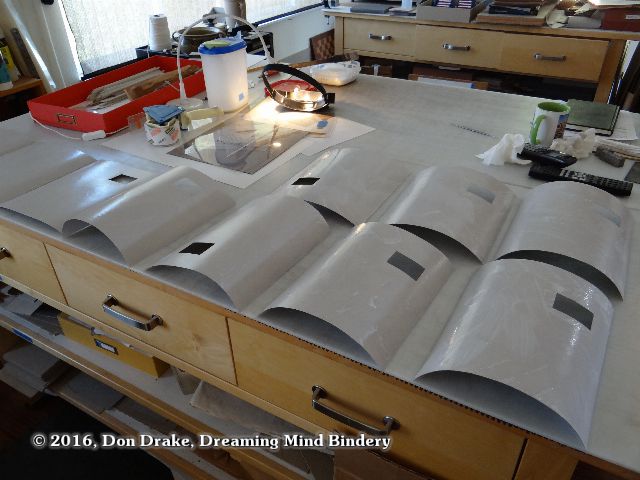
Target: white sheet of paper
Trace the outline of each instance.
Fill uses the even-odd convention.
[[[318,205],[336,213],[355,225],[366,221],[376,210],[402,183],[406,178],[408,173],[403,166],[390,163],[383,157],[374,155],[370,151],[348,148],[336,148],[324,153],[308,167],[294,177],[281,188],[286,194],[301,198],[313,205]]]
[[[196,272],[210,279],[225,293],[236,308],[240,310],[249,304],[308,253],[329,234],[329,226],[315,208],[298,198],[275,194],[259,198],[244,206],[210,229],[196,236],[175,251],[154,263],[153,269],[157,271],[164,269],[178,269]]]
[[[314,137],[308,137],[304,139],[299,143],[303,144],[303,154],[309,156],[313,156],[328,148],[335,146],[342,143],[353,139],[375,130],[376,129],[344,118],[336,118],[336,124],[333,130],[329,135],[320,138]]]
[[[638,139],[637,133],[634,125],[633,114],[627,111],[621,110],[612,135],[608,138],[612,140],[623,141],[632,141]]]
[[[120,163],[109,161],[104,162],[95,162],[66,175],[42,186],[1,204],[2,207],[37,220],[61,232],[64,224],[68,220],[74,217],[85,209],[125,191],[137,186],[156,175],[152,173]],[[122,179],[131,181],[126,182]]]
[[[486,261],[490,250],[496,239],[509,212],[515,197],[512,191],[506,185],[489,175],[464,167],[447,167],[439,166],[422,170],[410,178],[403,188],[401,195],[389,208],[382,218],[385,223],[400,226],[410,226],[438,232],[449,237],[463,245],[482,262]]]
[[[185,167],[176,167],[130,190],[125,191],[89,207],[68,220],[63,227],[63,234],[71,235],[90,225],[102,232],[118,249],[126,263],[133,264],[206,223],[225,210],[231,208],[234,204],[233,200],[221,191],[218,184],[199,172]]]
[[[489,263],[479,270],[471,280],[432,352],[416,377],[426,376],[434,372],[441,376],[456,372],[471,374],[509,386],[533,398],[555,412],[575,430],[583,444],[587,444],[614,307],[603,293],[581,278],[558,268],[530,260],[508,259]],[[496,388],[496,405],[500,403],[500,388]],[[459,377],[450,379],[454,383],[466,380]]]
[[[367,353],[378,367],[385,367],[443,285],[451,272],[451,263],[439,250],[410,233],[396,227],[374,222],[361,224],[351,230],[351,235],[311,267],[296,283],[268,306],[276,325],[286,331],[304,332],[321,331],[326,328],[325,322],[340,330]],[[331,345],[339,351],[341,346]]]
[[[530,191],[522,203],[498,251],[496,258],[508,256],[533,259],[560,266],[568,263],[581,270],[593,283],[602,287],[601,280],[585,270],[584,265],[592,267],[610,280],[621,296],[624,296],[633,219],[629,211],[620,200],[600,189],[575,182],[554,182],[541,185]]]
[[[297,143],[281,155],[253,174],[249,174],[228,169],[169,154],[178,144],[167,147],[161,147],[150,145],[146,139],[144,131],[140,130],[131,131],[106,141],[102,145],[169,166],[187,166],[197,170],[207,175],[214,180],[239,188],[246,188],[301,153],[308,156],[312,156],[326,149],[357,137],[374,130],[374,128],[341,118],[335,118],[336,123],[331,133],[321,138],[307,137]],[[182,140],[190,140],[194,135],[190,135]]]

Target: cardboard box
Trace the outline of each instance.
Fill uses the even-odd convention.
[[[424,0],[418,4],[416,11],[416,19],[431,20],[448,22],[469,23],[474,20],[477,15],[484,10],[485,6],[489,3],[489,0],[479,0],[478,4],[472,9],[456,8],[436,7],[432,6],[432,0]]]
[[[158,378],[162,373],[168,369],[169,365],[155,357],[146,355],[108,337],[94,334],[92,328],[83,324],[60,312],[58,319],[64,335],[68,338],[84,345],[105,355],[127,364],[152,376]]]
[[[640,8],[618,8],[604,9],[602,18],[601,29],[623,31],[627,31],[640,32]]]

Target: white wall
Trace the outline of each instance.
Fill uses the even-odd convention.
[[[274,36],[274,55],[276,60],[290,56],[308,48],[309,46],[309,38],[334,28],[334,19],[330,17],[329,24],[327,18],[323,15],[322,8],[318,8],[302,12],[298,14],[261,25],[260,29],[268,32],[272,32]]]

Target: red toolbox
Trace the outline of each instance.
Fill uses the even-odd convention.
[[[143,111],[144,106],[165,104],[166,102],[179,96],[177,81],[170,85],[131,101],[121,106],[104,113],[97,113],[71,107],[82,103],[94,89],[158,66],[164,72],[174,71],[177,67],[175,57],[153,56],[114,70],[71,86],[39,97],[28,102],[29,109],[33,117],[41,123],[53,126],[83,132],[90,132],[102,130],[109,134],[127,126],[127,117]],[[192,96],[205,90],[204,75],[201,71],[184,79],[185,89],[188,96]],[[200,65],[200,61],[181,59],[181,66],[192,65]]]

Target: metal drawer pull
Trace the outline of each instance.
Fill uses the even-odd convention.
[[[539,53],[535,53],[533,56],[535,60],[546,61],[565,61],[567,57],[565,55],[559,56],[546,56]]]
[[[113,296],[109,294],[103,303],[102,308],[104,312],[112,317],[121,321],[126,324],[145,331],[149,331],[160,325],[162,325],[163,321],[158,315],[153,314],[148,321],[140,321],[126,315],[113,309],[113,307],[119,306],[118,300]]]
[[[444,43],[442,46],[443,48],[448,50],[463,51],[470,51],[471,47],[468,45],[463,46],[459,46],[448,43]]]
[[[348,426],[366,433],[373,436],[385,436],[390,434],[391,430],[399,428],[399,424],[392,416],[385,416],[383,419],[384,428],[380,429],[361,422],[349,416],[339,412],[327,406],[320,403],[320,399],[327,398],[328,394],[324,388],[315,384],[312,388],[312,407],[321,413]]]
[[[369,33],[368,35],[369,39],[385,41],[392,40],[393,37],[390,35],[380,35]]]
[[[11,255],[8,249],[4,247],[0,247],[0,260],[4,259],[5,258],[10,258],[11,256]]]

